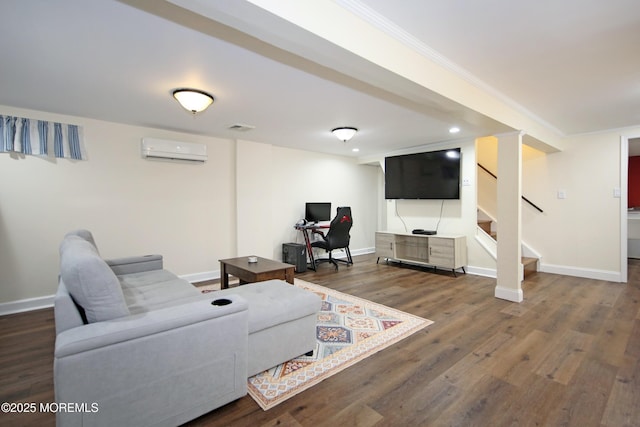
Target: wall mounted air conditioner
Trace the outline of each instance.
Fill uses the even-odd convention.
[[[182,142],[152,138],[143,138],[141,146],[143,158],[156,158],[169,159],[184,160],[200,162],[205,162],[208,158],[206,145],[199,143],[192,143]]]

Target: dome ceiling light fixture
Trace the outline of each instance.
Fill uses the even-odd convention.
[[[354,127],[336,127],[338,128],[334,128],[331,132],[340,140],[346,143],[348,141],[357,133],[358,129]]]
[[[195,115],[207,109],[214,101],[213,96],[201,90],[185,88],[175,89],[172,93],[173,96],[180,104],[185,109]]]

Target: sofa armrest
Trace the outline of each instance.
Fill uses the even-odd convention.
[[[60,358],[105,347],[162,333],[167,331],[226,316],[234,313],[245,312],[247,308],[247,301],[237,295],[231,295],[224,298],[231,300],[231,304],[220,306],[211,305],[212,299],[205,299],[155,310],[148,312],[106,321],[92,323],[64,331],[56,337],[55,348],[55,357]]]
[[[74,301],[66,288],[61,278],[59,280],[59,286],[54,298],[54,314],[56,335],[68,329],[76,328],[85,324],[86,320],[83,316],[82,310]]]
[[[106,259],[105,262],[109,265],[116,275],[128,274],[154,270],[159,270],[163,269],[163,259],[162,255],[154,254],[149,255],[124,257],[112,259]]]
[[[92,413],[56,413],[58,425],[81,425],[85,423],[93,425],[178,425],[247,394],[248,316],[247,301],[238,295],[224,296],[233,302],[223,306],[213,306],[210,298],[109,321],[93,323],[64,331],[57,336],[55,346],[54,369],[55,398],[57,402],[93,405],[99,409]]]

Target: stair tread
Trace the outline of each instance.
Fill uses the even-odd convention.
[[[524,272],[524,276],[525,280],[528,276],[529,277],[537,272],[537,266],[538,258],[528,257],[521,257],[521,262],[523,266]]]

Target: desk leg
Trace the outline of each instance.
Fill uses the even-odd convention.
[[[220,264],[221,276],[221,289],[227,289],[229,286],[229,278],[228,274],[226,270],[226,264],[221,262]]]
[[[302,231],[304,236],[305,241],[307,250],[307,253],[310,259],[310,265],[311,263],[310,269],[314,271],[316,271],[316,265],[310,240],[307,229],[303,229]]]

